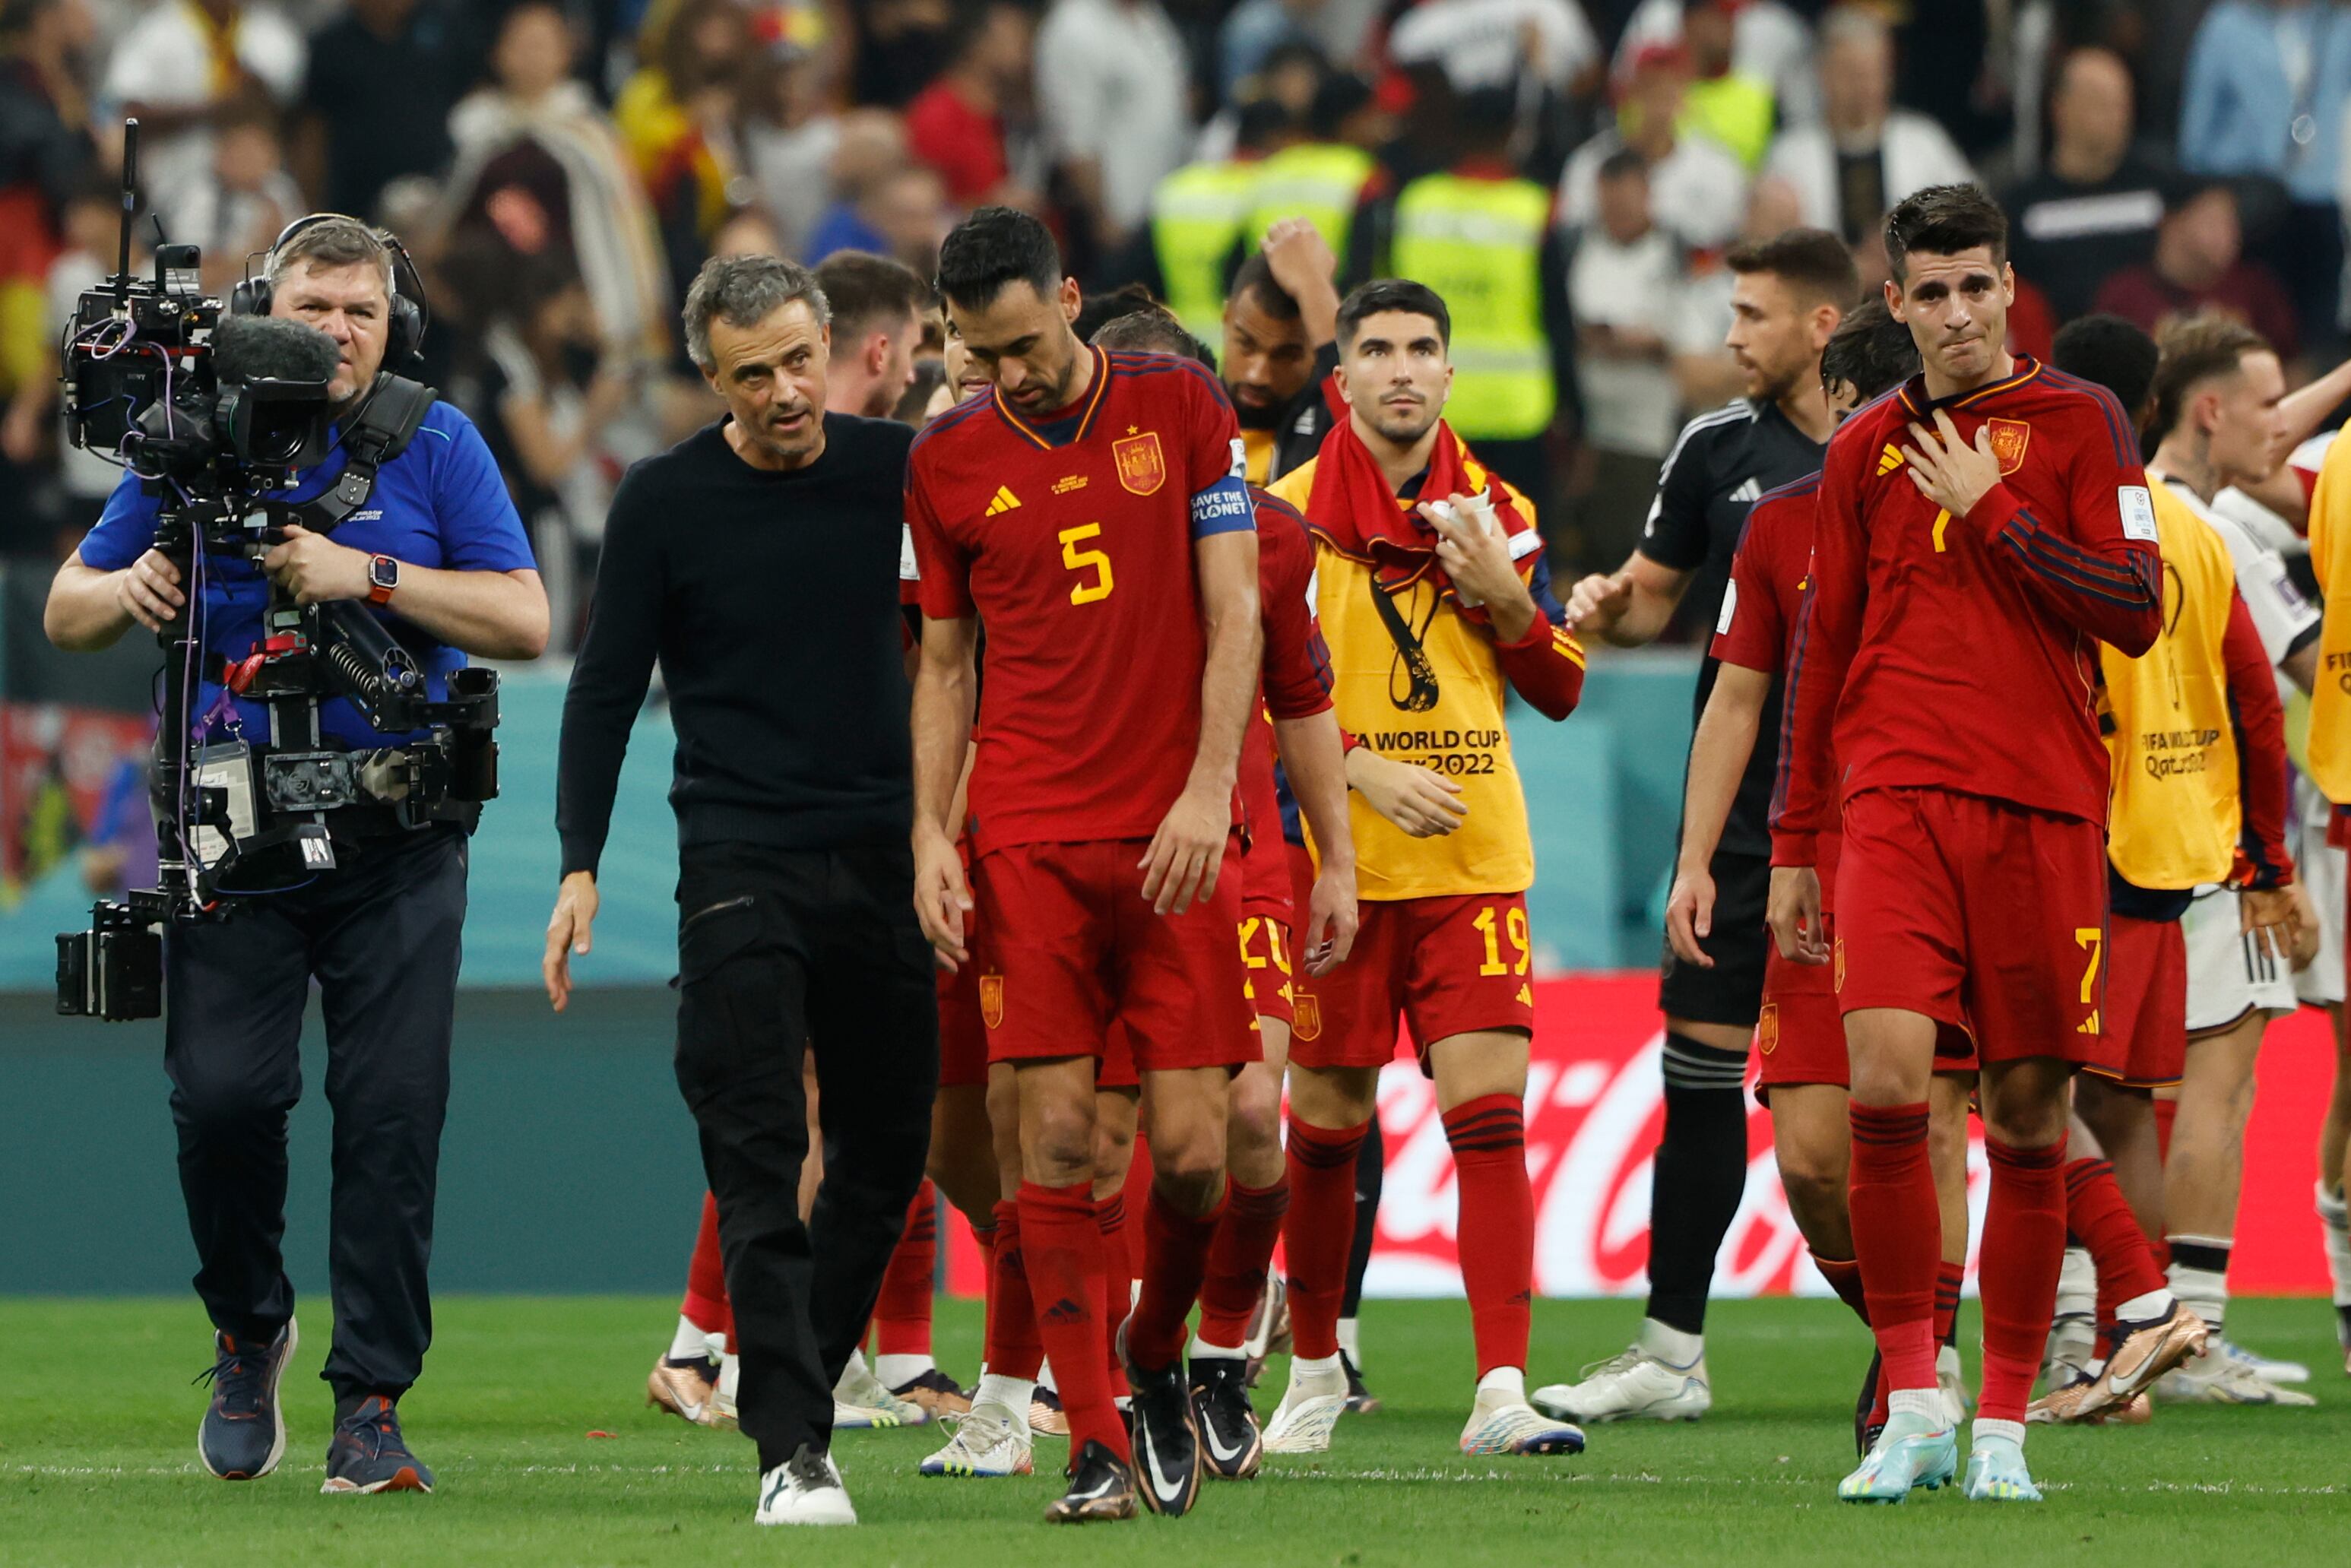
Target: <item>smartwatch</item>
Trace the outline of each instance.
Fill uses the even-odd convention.
[[[389,556],[376,555],[371,558],[369,568],[370,590],[367,600],[371,605],[381,606],[387,604],[398,585],[399,563]]]

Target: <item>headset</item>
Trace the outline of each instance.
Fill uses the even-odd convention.
[[[386,350],[381,369],[393,374],[407,367],[412,357],[419,353],[431,318],[421,273],[402,242],[390,230],[361,225],[392,254],[393,290],[390,303]],[[343,214],[322,212],[302,216],[284,227],[264,254],[260,277],[253,276],[248,256],[246,276],[231,288],[227,309],[231,315],[266,316],[270,311],[274,291],[270,275],[279,251],[305,229],[329,221],[360,222]]]

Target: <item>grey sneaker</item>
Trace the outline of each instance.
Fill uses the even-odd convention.
[[[255,1344],[226,1333],[215,1333],[216,1362],[196,1380],[212,1384],[212,1396],[199,1429],[199,1454],[207,1471],[227,1481],[257,1479],[271,1472],[282,1459],[287,1439],[278,1394],[284,1371],[299,1338],[291,1318],[266,1345]]]

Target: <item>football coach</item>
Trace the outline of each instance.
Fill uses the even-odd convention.
[[[590,950],[598,869],[630,728],[659,663],[677,731],[672,791],[680,843],[677,1081],[695,1121],[718,1225],[740,1362],[739,1425],[759,1449],[759,1523],[852,1524],[855,1515],[829,1453],[833,1386],[864,1327],[925,1166],[939,1055],[933,959],[913,909],[910,702],[898,606],[907,425],[825,412],[830,308],[813,273],[771,256],[711,259],[690,286],[683,314],[690,355],[727,406],[721,420],[629,471],[611,503],[589,625],[567,696],[559,750],[557,812],[563,871],[544,958],[549,998],[559,1011],[570,996],[570,959]],[[805,1228],[796,1207],[807,1138],[801,1059],[813,1049],[825,1135],[823,1182]]]

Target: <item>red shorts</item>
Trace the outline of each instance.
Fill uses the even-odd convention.
[[[953,974],[941,969],[937,977],[940,1053],[940,1087],[987,1085],[988,1050],[987,1033],[981,1014],[979,990],[979,967],[976,957]]]
[[[1755,1035],[1760,1061],[1758,1097],[1768,1101],[1768,1091],[1776,1085],[1849,1084],[1847,1051],[1831,966],[1803,964],[1781,957],[1776,943],[1767,937],[1763,1000]],[[1823,913],[1823,930],[1833,942],[1836,929],[1834,916]]]
[[[2043,813],[1984,797],[1931,789],[1867,789],[1846,800],[1835,904],[1839,930],[1831,965],[1842,1011],[1890,1008],[1920,1013],[1972,1036],[1980,1063],[2052,1056],[2083,1066],[2121,1067],[2100,1024],[2106,936],[2106,864],[2104,830],[2095,822]]]
[[[2151,1089],[2177,1085],[2183,1078],[2187,1049],[2187,965],[2185,938],[2179,921],[2148,921],[2117,914],[2110,915],[2109,951],[2101,1022],[2109,1040],[2109,1061],[2086,1068],[2131,1088]]]
[[[1235,1065],[1259,1059],[1256,1025],[1236,937],[1242,894],[1238,838],[1228,841],[1214,894],[1179,915],[1157,915],[1142,895],[1144,840],[1017,845],[995,851],[976,861],[971,880],[980,919],[978,995],[991,1062],[1106,1054],[1113,1020],[1123,1026],[1137,1067],[1145,1071]]]
[[[1303,904],[1293,904],[1293,881],[1290,856],[1293,847],[1281,835],[1278,820],[1267,831],[1250,835],[1242,861],[1244,915],[1268,915],[1288,924],[1293,922],[1296,911],[1304,909]],[[1311,873],[1307,884],[1311,890]]]
[[[1478,1030],[1515,1029],[1531,1035],[1534,1015],[1531,987],[1531,951],[1522,893],[1364,902],[1353,955],[1331,975],[1295,986],[1292,1060],[1309,1067],[1377,1067],[1396,1054],[1399,1011],[1409,1028],[1424,1074],[1429,1044],[1450,1036]]]
[[[1276,1019],[1286,1025],[1293,1024],[1295,1011],[1291,929],[1283,920],[1252,913],[1245,916],[1239,925],[1239,946],[1245,966],[1247,988],[1257,1018]]]

